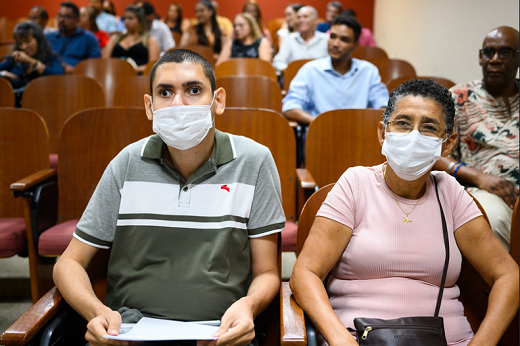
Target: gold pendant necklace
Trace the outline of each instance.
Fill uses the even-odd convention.
[[[394,192],[390,189],[397,204],[399,208],[405,215],[406,216],[403,216],[402,222],[407,223],[411,223],[414,221],[410,219],[409,218],[409,214],[411,214],[419,202],[421,198],[419,198],[413,207],[411,211],[407,213],[403,210],[398,201]],[[386,164],[383,170],[383,176],[386,183],[386,181],[385,176],[386,174]]]

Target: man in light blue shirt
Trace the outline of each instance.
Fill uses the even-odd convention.
[[[328,48],[329,56],[311,61],[302,67],[292,81],[287,95],[283,100],[282,112],[290,120],[305,124],[312,122],[317,115],[331,110],[344,109],[383,108],[388,102],[389,94],[386,86],[382,83],[377,67],[366,61],[356,59],[351,57],[351,53],[358,45],[359,36],[361,31],[361,27],[355,18],[340,16],[333,23],[330,30],[330,37],[328,41]]]

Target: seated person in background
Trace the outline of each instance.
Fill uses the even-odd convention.
[[[479,62],[482,67],[483,79],[455,86],[450,89],[454,98],[456,114],[455,125],[459,138],[451,158],[444,158],[436,164],[435,169],[445,170],[468,188],[467,189],[482,205],[490,221],[492,230],[504,247],[509,251],[510,247],[510,232],[513,206],[518,197],[519,189],[519,85],[516,77],[519,67],[519,31],[510,27],[498,27],[487,34],[480,51]]]
[[[297,12],[298,24],[298,33],[289,34],[280,47],[278,53],[274,58],[273,65],[277,71],[282,71],[287,67],[289,63],[295,60],[320,58],[327,55],[327,45],[328,35],[314,30],[316,27],[317,14],[316,10],[310,6],[304,6]]]
[[[213,6],[216,16],[217,22],[219,26],[221,29],[221,34],[227,37],[230,37],[233,31],[233,23],[226,17],[220,16],[219,13],[219,5],[217,1],[213,0],[211,2]]]
[[[334,21],[330,30],[330,36],[328,40],[328,48],[329,56],[309,62],[300,68],[297,74],[291,82],[289,90],[283,101],[282,110],[287,119],[305,124],[310,123],[318,115],[327,111],[338,109],[384,108],[388,101],[388,90],[381,80],[378,69],[368,61],[360,60],[351,57],[352,53],[358,45],[358,40],[361,28],[355,18],[340,16]]]
[[[57,53],[62,58],[62,65],[65,73],[72,73],[78,62],[90,58],[98,58],[101,56],[99,43],[96,37],[91,33],[82,29],[79,25],[79,9],[73,2],[62,2],[59,8],[57,17],[59,30],[55,32],[47,33],[46,36],[53,51]]]
[[[217,65],[232,58],[259,58],[270,63],[272,58],[271,47],[268,40],[263,36],[255,19],[249,13],[241,13],[236,16],[234,22],[234,40],[228,40],[224,46],[216,64]]]
[[[284,13],[286,21],[282,24],[281,28],[277,31],[278,39],[278,46],[281,46],[283,43],[285,38],[291,33],[298,31],[297,24],[297,15],[298,10],[304,6],[301,4],[290,4],[285,8]]]
[[[325,18],[326,18],[326,22],[321,23],[317,26],[317,30],[324,33],[327,33],[330,29],[331,24],[333,23],[336,18],[342,14],[343,8],[341,3],[337,1],[332,1],[327,4]]]
[[[519,266],[499,243],[475,203],[454,178],[443,172],[431,172],[434,162],[440,158],[448,156],[457,139],[457,134],[453,132],[454,105],[449,92],[442,86],[430,80],[414,80],[404,83],[393,91],[378,130],[378,137],[388,162],[377,166],[349,168],[336,183],[318,212],[302,251],[295,264],[290,281],[290,286],[297,302],[305,310],[328,345],[358,345],[347,328],[354,328],[353,320],[359,317],[391,319],[413,316],[433,316],[435,309],[446,255],[440,209],[441,204],[446,220],[450,258],[439,316],[443,318],[447,345],[496,345],[518,311],[519,279]],[[474,336],[458,297],[460,293],[456,283],[460,273],[461,254],[467,259],[491,287],[485,319],[494,323],[482,323]],[[437,198],[434,177],[437,181],[440,203]],[[325,288],[322,280],[331,272]]]
[[[263,22],[263,20],[259,4],[254,0],[247,0],[244,4],[242,9],[242,13],[247,13],[251,15],[257,22],[264,37],[266,37],[271,47],[273,46],[273,40],[270,32]]]
[[[43,75],[52,75],[64,73],[59,57],[52,50],[40,26],[33,22],[29,21],[18,24],[14,29],[13,37],[15,42],[14,49],[11,55],[4,61],[0,63],[0,76],[7,79],[12,85],[15,91],[24,88],[32,80]]]
[[[115,16],[103,10],[103,0],[90,0],[90,6],[94,11],[96,18],[96,23],[99,30],[103,31],[110,34],[111,33],[118,31],[118,27],[117,22]]]
[[[111,0],[104,0],[103,3],[103,11],[108,13],[114,16],[116,21],[117,27],[117,31],[121,32],[124,31],[125,27],[124,25],[123,18],[122,18],[116,14],[115,6]]]
[[[106,48],[103,52],[103,57],[120,57],[125,59],[131,63],[136,69],[136,71],[142,73],[149,62],[159,59],[160,51],[159,46],[153,37],[150,36],[147,31],[146,20],[143,10],[135,5],[129,5],[125,10],[125,19],[126,33],[112,36]]]
[[[274,161],[268,149],[247,138],[220,132],[214,128],[214,117],[224,112],[226,97],[225,89],[216,89],[213,69],[205,59],[192,51],[177,49],[164,54],[154,66],[150,75],[151,95],[144,95],[147,116],[153,123],[154,135],[128,146],[109,164],[80,221],[70,244],[54,267],[54,280],[65,300],[89,322],[86,338],[97,345],[110,344],[102,335],[117,335],[121,324],[127,321],[126,317],[149,317],[188,321],[221,319],[221,325],[216,334],[220,345],[245,345],[254,338],[254,319],[276,297],[280,284],[277,262],[277,238],[285,223],[279,179]],[[112,248],[108,270],[108,288],[105,305],[95,296],[85,270],[97,251],[103,248]],[[198,117],[187,117],[192,112],[198,112]],[[195,106],[204,110],[196,111],[190,108]]]
[[[161,54],[163,54],[167,51],[175,47],[176,44],[169,28],[164,22],[157,18],[154,6],[149,2],[145,1],[143,2],[139,2],[138,6],[143,9],[145,14],[148,34],[154,38],[159,45]]]
[[[188,19],[183,19],[182,8],[180,4],[176,3],[173,3],[169,5],[166,18],[164,19],[164,23],[167,24],[171,32],[177,32],[181,34],[185,31],[189,30],[190,22]]]
[[[223,45],[225,44],[226,38],[222,33],[224,28],[219,27],[216,17],[216,13],[211,1],[207,0],[199,0],[195,6],[195,15],[198,22],[196,25],[192,26],[188,32],[184,32],[181,41],[181,46],[196,45],[200,45],[207,46],[213,49],[215,58],[217,59],[222,50]]]
[[[28,19],[33,22],[39,25],[42,29],[44,34],[51,32],[57,31],[57,29],[52,27],[48,26],[48,13],[44,7],[40,6],[36,6],[32,7],[29,13]]]
[[[109,40],[109,35],[104,31],[99,29],[96,22],[96,16],[95,12],[93,8],[89,6],[84,6],[80,8],[80,25],[84,30],[92,32],[98,40],[99,45],[102,50],[107,44]]]
[[[372,32],[368,28],[364,27],[362,27],[360,36],[359,41],[359,45],[362,46],[376,46],[376,43],[373,36]],[[356,12],[352,9],[346,9],[342,14],[342,15],[351,16],[357,19]]]

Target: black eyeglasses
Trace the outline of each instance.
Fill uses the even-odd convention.
[[[509,59],[513,58],[515,54],[519,52],[519,50],[515,50],[511,48],[502,48],[497,50],[493,48],[487,47],[489,48],[484,48],[479,50],[480,54],[480,57],[483,59],[489,60],[493,58],[497,52],[500,59]]]

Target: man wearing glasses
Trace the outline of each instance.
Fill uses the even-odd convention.
[[[463,184],[467,186],[467,190],[478,200],[485,210],[490,221],[492,230],[506,249],[510,250],[510,233],[512,210],[519,193],[519,83],[516,77],[519,66],[519,31],[510,27],[503,26],[494,29],[486,35],[479,53],[479,62],[482,67],[483,79],[455,86],[450,89],[453,94],[456,109],[455,124],[459,139],[458,143],[452,153],[452,157],[439,160],[434,168],[445,170]]]
[[[90,58],[97,58],[101,57],[99,44],[97,38],[91,33],[83,30],[79,25],[79,9],[73,2],[64,2],[60,4],[57,16],[59,31],[46,34],[52,49],[62,58],[62,65],[66,73],[72,73],[76,65],[82,60]]]

